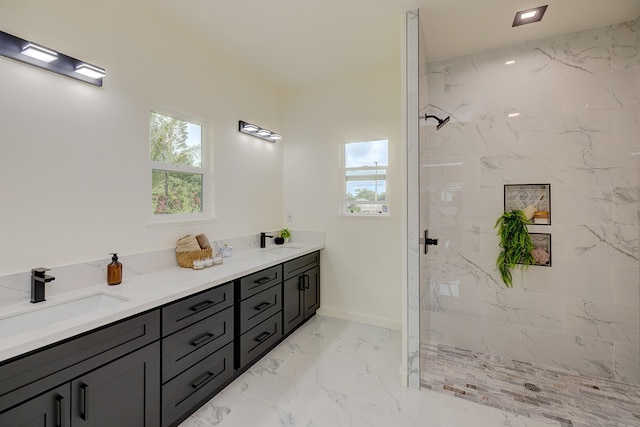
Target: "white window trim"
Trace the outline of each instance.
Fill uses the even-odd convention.
[[[149,166],[147,170],[147,202],[145,206],[149,209],[152,181],[151,176],[153,170],[165,170],[171,172],[180,172],[202,174],[203,178],[202,199],[203,211],[199,213],[155,215],[151,212],[145,225],[151,228],[162,227],[179,226],[187,224],[206,223],[214,222],[213,209],[213,199],[212,142],[209,137],[212,124],[200,118],[158,106],[151,106],[149,111],[175,118],[197,125],[201,126],[201,166],[197,167],[185,165],[181,165],[152,161],[148,151]],[[149,129],[147,135],[147,147],[149,151]]]
[[[346,145],[354,143],[386,140],[388,150],[390,146],[390,139],[383,137],[379,137],[373,138],[349,141],[339,144],[339,156],[338,181],[340,184],[340,190],[338,196],[338,218],[356,218],[361,219],[365,218],[372,219],[389,219],[393,217],[392,198],[389,191],[390,185],[390,171],[393,167],[391,164],[391,155],[389,154],[388,164],[384,166],[379,166],[378,169],[385,168],[385,204],[388,210],[383,213],[362,213],[347,213],[344,208],[347,202],[346,198],[347,190],[347,182],[346,175],[347,171],[360,170],[376,170],[376,166],[367,166],[346,168],[345,163],[345,157]],[[370,176],[376,176],[374,173]]]

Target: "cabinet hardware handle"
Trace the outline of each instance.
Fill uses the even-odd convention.
[[[272,335],[272,333],[267,331],[264,332],[254,339],[256,341],[260,343],[264,341]]]
[[[80,386],[81,394],[81,405],[82,411],[80,415],[83,420],[88,420],[89,396],[89,387],[87,384],[83,384]]]
[[[298,290],[303,291],[305,288],[304,279],[304,275],[300,275],[302,276],[298,276]]]
[[[271,306],[271,303],[265,301],[258,305],[254,307],[255,310],[260,311],[261,311]]]
[[[272,280],[276,279],[277,278],[277,274],[273,277],[263,277],[254,281],[254,283],[260,284],[260,285]]]
[[[194,389],[197,389],[204,385],[208,380],[214,376],[214,374],[210,372],[208,372],[204,374],[202,378],[191,384]]]
[[[64,427],[65,416],[64,411],[64,396],[58,395],[56,398],[57,412],[58,419],[57,420],[57,424],[56,422],[57,427]]]
[[[305,289],[310,289],[310,276],[305,274],[304,276],[305,280]]]
[[[205,334],[198,338],[197,338],[191,342],[191,345],[195,347],[197,347],[199,346],[210,339],[211,338],[215,337],[215,335],[210,333],[205,333]]]
[[[215,304],[215,302],[211,301],[208,300],[191,307],[191,310],[195,312],[198,312],[203,310],[209,307],[210,306]]]

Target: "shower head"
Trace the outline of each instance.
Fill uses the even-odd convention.
[[[444,119],[440,119],[440,118],[434,115],[427,115],[426,113],[424,117],[425,121],[429,118],[433,118],[437,120],[438,121],[438,125],[436,126],[436,130],[438,130],[450,121],[450,116],[448,116]]]

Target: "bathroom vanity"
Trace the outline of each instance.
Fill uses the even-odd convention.
[[[140,312],[129,316],[136,303],[131,302],[121,311],[126,317],[9,358],[0,363],[0,426],[143,426],[174,426],[181,422],[253,364],[316,312],[320,302],[319,250],[306,247],[275,259],[257,253],[258,260],[252,263],[249,255],[239,261],[240,266],[218,274],[212,285],[197,284],[153,300],[166,302],[149,307],[153,302],[139,302]],[[193,281],[193,271],[184,271],[187,282]],[[141,280],[152,287],[155,275]],[[180,276],[183,272],[173,269],[169,275]],[[106,317],[113,318],[118,312],[112,309]],[[133,289],[129,295],[139,293],[141,289]],[[240,271],[253,271],[241,276]]]

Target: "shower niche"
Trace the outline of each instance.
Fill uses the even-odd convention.
[[[551,267],[551,233],[529,233],[534,249],[532,253],[534,260],[534,265],[539,266]]]
[[[535,208],[535,212],[529,223],[537,225],[551,225],[551,211],[550,184],[504,184],[504,211],[532,209],[531,207]]]
[[[551,198],[550,196],[551,184],[504,184],[504,211],[520,210],[527,211],[536,210],[529,213],[533,215],[529,223],[531,225],[551,225]],[[540,266],[551,267],[552,263],[551,252],[551,233],[545,233],[529,232],[534,248],[533,253],[535,264],[533,265]]]

